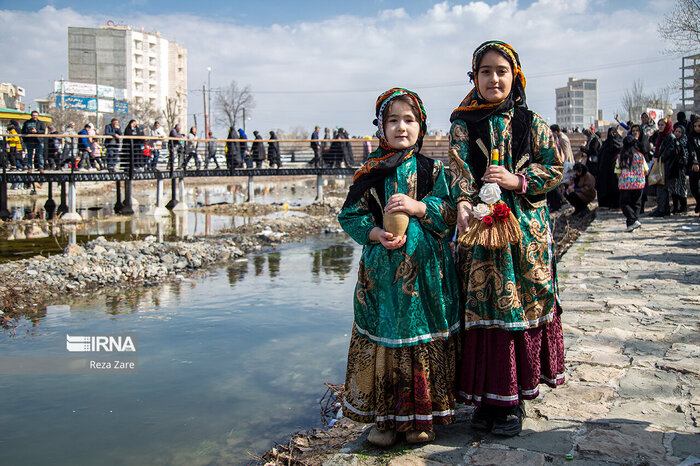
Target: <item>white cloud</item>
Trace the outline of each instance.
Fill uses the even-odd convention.
[[[432,127],[447,129],[449,114],[470,88],[466,78],[473,49],[484,40],[500,38],[512,44],[519,52],[528,81],[527,96],[532,110],[554,120],[554,88],[565,85],[569,74],[600,79],[600,106],[608,119],[619,106],[620,95],[635,79],[642,78],[647,89],[656,89],[677,80],[679,60],[649,62],[649,58],[660,57],[665,44],[656,38],[656,24],[663,10],[622,10],[614,1],[560,0],[540,0],[524,8],[515,0],[490,4],[483,2],[437,3],[421,14],[409,15],[404,9],[382,10],[375,17],[335,16],[318,23],[277,24],[264,27],[181,14],[136,15],[122,19],[136,28],[158,30],[166,37],[188,48],[188,88],[200,90],[207,77],[207,67],[212,66],[212,87],[223,86],[233,79],[256,90],[257,106],[248,125],[252,129],[289,128],[295,126],[346,126],[354,135],[370,134],[375,98],[381,91],[393,86],[415,88],[425,100]],[[49,93],[52,80],[67,76],[67,26],[97,26],[104,21],[102,14],[86,15],[70,9],[58,9],[48,6],[37,12],[0,11],[0,26],[5,36],[3,81],[10,81],[28,88],[29,100]],[[201,94],[191,93],[189,112],[201,112]],[[636,63],[633,67],[603,68],[617,62]]]

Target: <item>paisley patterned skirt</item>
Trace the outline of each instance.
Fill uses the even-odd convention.
[[[456,367],[460,351],[459,333],[455,333],[451,337],[413,346],[391,348],[375,344],[357,333],[353,324],[345,386],[343,409],[343,415],[357,422],[374,423],[382,430],[394,429],[401,432],[413,430],[422,431],[432,430],[434,424],[448,424],[454,422],[454,403],[456,383]]]
[[[538,327],[521,331],[508,331],[498,328],[470,328],[463,333],[464,349],[460,368],[458,401],[478,405],[483,403],[502,406],[512,406],[518,404],[520,399],[535,399],[539,393],[538,383],[543,382],[552,387],[556,387],[564,382],[564,348],[560,312],[555,312],[551,321]]]

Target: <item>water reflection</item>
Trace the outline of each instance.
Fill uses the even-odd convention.
[[[247,216],[212,214],[188,211],[171,213],[169,217],[154,217],[146,214],[155,202],[155,192],[135,196],[137,214],[127,219],[114,215],[113,195],[85,196],[79,197],[77,211],[86,221],[74,229],[48,222],[34,225],[7,225],[0,232],[0,240],[5,239],[13,243],[0,245],[0,262],[38,254],[46,255],[60,253],[72,239],[82,244],[98,236],[104,236],[109,240],[131,240],[153,235],[160,241],[171,241],[190,236],[205,236],[217,234],[221,231],[251,224],[256,218]],[[273,183],[255,183],[255,201],[263,203],[287,203],[291,205],[302,205],[312,202],[316,194],[315,179],[306,179],[297,182]],[[188,205],[211,205],[225,202],[241,203],[247,195],[247,185],[243,183],[217,186],[196,186],[187,191]],[[9,207],[15,220],[28,219],[48,219],[47,213],[44,209],[45,197],[9,199]],[[344,186],[345,178],[323,180],[329,187]],[[271,213],[269,217],[280,217],[305,214],[291,211]],[[53,197],[58,197],[55,189]],[[260,267],[256,264],[256,274]]]
[[[314,201],[316,194],[316,180],[312,176],[297,180],[284,179],[264,182],[254,179],[252,201],[265,204],[286,202],[291,205],[305,205]],[[221,204],[239,204],[247,201],[248,193],[247,180],[236,183],[201,185],[186,185],[184,200],[190,208]],[[115,184],[105,183],[112,191],[111,193],[94,195],[78,195],[76,210],[84,219],[103,219],[115,215],[114,206],[116,198]],[[47,190],[36,196],[18,198],[13,196],[13,190],[9,190],[8,208],[12,213],[13,220],[32,219],[45,219],[49,216],[44,208],[47,198]],[[146,213],[156,202],[155,182],[137,182],[132,197],[136,213]],[[344,178],[324,180],[325,184],[332,187],[345,186]],[[60,188],[56,185],[53,189],[52,199],[58,204],[60,197]],[[165,189],[165,197],[169,199],[169,190]]]
[[[271,278],[277,277],[279,275],[281,258],[281,252],[272,252],[267,255],[268,263],[268,268],[269,274]]]
[[[345,250],[347,263],[356,264],[359,251],[346,236],[316,238],[251,257],[255,270],[261,265],[260,275],[248,273],[248,263],[240,260],[199,279],[132,289],[113,290],[70,300],[59,299],[40,314],[32,331],[16,338],[0,338],[0,351],[4,357],[45,357],[65,350],[65,335],[138,334],[138,375],[18,376],[0,378],[0,391],[14,394],[0,415],[2,425],[13,426],[3,433],[3,463],[12,464],[209,464],[246,464],[249,450],[260,454],[293,431],[320,427],[318,401],[324,390],[323,382],[342,383],[352,318],[352,280],[343,279],[350,271],[339,265],[339,255]],[[316,260],[322,272],[311,272]]]
[[[342,244],[330,246],[326,248],[313,251],[312,254],[313,259],[311,272],[316,281],[320,280],[320,275],[322,271],[327,275],[336,275],[343,280],[352,268],[352,252],[355,247],[348,245]]]
[[[255,276],[260,276],[263,274],[265,262],[265,257],[261,255],[257,255],[253,257],[253,261],[255,270]]]
[[[230,287],[234,288],[237,283],[245,278],[248,270],[248,260],[239,260],[233,264],[228,266],[226,271]]]

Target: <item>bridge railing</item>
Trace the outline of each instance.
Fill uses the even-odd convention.
[[[70,134],[23,135],[0,134],[4,143],[4,156],[0,162],[9,170],[98,170],[121,171],[176,170],[180,169],[195,170],[211,168],[238,169],[288,166],[315,166],[323,168],[340,167],[357,167],[364,161],[366,154],[377,148],[378,139],[323,139],[313,141],[309,139],[248,139],[154,138],[150,136],[122,136],[117,139],[111,136],[97,134],[90,136]],[[441,159],[446,158],[448,146],[447,137],[429,137],[424,140],[421,152],[429,157]],[[314,149],[312,141],[318,144]]]

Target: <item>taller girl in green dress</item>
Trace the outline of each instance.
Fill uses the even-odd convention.
[[[389,446],[397,440],[397,432],[405,432],[408,441],[414,443],[434,440],[433,424],[445,424],[454,421],[455,362],[459,352],[458,334],[459,322],[457,281],[449,243],[449,226],[455,224],[455,213],[443,164],[419,154],[426,128],[426,115],[420,98],[412,91],[396,88],[379,95],[376,105],[376,123],[379,128],[380,146],[356,173],[343,208],[338,218],[343,229],[363,247],[354,299],[354,322],[349,350],[343,412],[346,417],[359,422],[376,423],[367,440],[379,446]],[[410,216],[405,235],[395,236],[384,229],[386,214],[404,212]]]
[[[473,215],[488,225],[495,220],[484,212],[480,189],[486,183],[498,183],[502,200],[514,215],[522,233],[521,241],[495,249],[478,244],[459,248],[458,270],[465,326],[463,355],[460,370],[458,399],[478,406],[471,421],[475,427],[506,436],[516,435],[521,431],[522,419],[521,400],[536,398],[540,381],[554,387],[564,381],[564,352],[550,219],[545,194],[558,186],[562,178],[563,167],[550,129],[540,116],[528,110],[526,103],[525,81],[518,55],[510,45],[499,41],[489,41],[478,47],[473,56],[471,77],[476,85],[451,115],[450,148],[450,168],[454,176],[451,188],[458,207],[458,229],[464,231]],[[494,149],[498,150],[498,157],[491,155]]]

